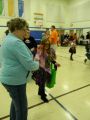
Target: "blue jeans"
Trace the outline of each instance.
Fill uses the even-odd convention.
[[[3,85],[9,93],[10,96],[12,100],[11,104],[10,113],[10,120],[27,120],[27,103],[26,88],[26,84],[22,85],[9,85],[3,84]]]

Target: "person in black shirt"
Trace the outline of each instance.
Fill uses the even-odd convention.
[[[87,31],[86,39],[90,39],[90,33],[88,32]]]
[[[30,32],[29,28],[28,28],[26,33],[24,37],[24,40],[23,40],[26,45],[31,51],[33,55],[33,59],[34,58],[37,52],[37,43],[34,38],[35,37],[30,36]],[[29,70],[26,76],[27,77],[28,77],[30,72]],[[32,77],[33,79],[33,74]]]
[[[30,50],[31,49],[34,48],[32,47],[37,48],[37,44],[34,38],[35,37],[30,36],[29,38],[24,40],[24,42]]]
[[[10,21],[8,21],[7,24],[8,29],[5,31],[5,34],[8,35],[9,33],[9,27]]]
[[[37,43],[34,38],[35,37],[30,36],[30,31],[31,30],[27,29],[27,34],[25,35],[24,42],[28,48],[32,51],[33,55],[35,56],[35,55],[37,51]]]

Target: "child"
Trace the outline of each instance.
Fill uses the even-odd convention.
[[[71,46],[69,50],[69,53],[71,53],[70,56],[70,60],[74,61],[73,60],[73,54],[77,53],[76,52],[76,47],[75,42],[74,44],[72,41]]]
[[[56,70],[58,65],[59,66],[59,64],[57,64],[55,60],[56,60],[56,56],[54,50],[50,48],[50,44],[48,39],[46,40],[45,40],[41,43],[42,44],[38,46],[37,53],[35,57],[35,59],[39,59],[40,65],[39,70],[35,71],[33,76],[35,77],[36,83],[36,85],[37,83],[39,87],[38,94],[39,95],[40,95],[42,100],[45,102],[48,102],[48,99],[46,97],[47,95],[45,93],[45,86],[46,82],[50,80],[50,65],[51,61],[54,65],[55,64]]]

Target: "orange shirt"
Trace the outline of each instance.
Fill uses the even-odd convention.
[[[50,43],[53,44],[57,44],[58,34],[59,33],[55,30],[53,30],[52,32],[51,30],[50,39]]]

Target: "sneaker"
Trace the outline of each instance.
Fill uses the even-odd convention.
[[[41,98],[44,102],[48,103],[50,101],[45,97],[41,97]]]
[[[73,61],[73,58],[70,58],[71,61]]]
[[[84,62],[85,64],[87,61],[87,59],[85,59]]]
[[[38,95],[43,95],[39,92],[38,92]],[[46,96],[48,95],[44,94],[43,96],[47,97]]]

